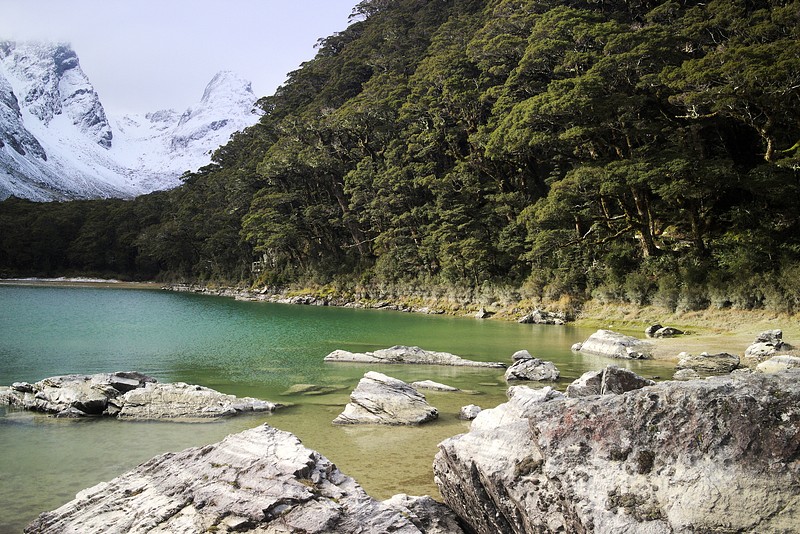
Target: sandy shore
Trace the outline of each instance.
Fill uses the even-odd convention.
[[[79,277],[73,278],[61,277],[59,278],[22,278],[0,279],[0,285],[44,286],[79,287],[94,287],[128,289],[161,289],[163,284],[155,282],[137,282],[123,281],[112,279],[100,279]]]

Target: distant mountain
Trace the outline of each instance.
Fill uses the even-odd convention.
[[[34,200],[52,200],[86,198],[128,197],[177,186],[184,171],[194,171],[208,163],[214,150],[228,141],[231,134],[255,123],[259,117],[250,83],[231,72],[220,72],[208,84],[199,103],[180,113],[173,110],[164,110],[142,115],[107,116],[98,95],[80,66],[77,54],[66,44],[0,42],[0,199],[13,195]]]

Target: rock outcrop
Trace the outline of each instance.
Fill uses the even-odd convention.
[[[542,310],[536,309],[517,320],[518,323],[525,324],[561,325],[566,324],[566,317],[563,313],[549,312]]]
[[[777,374],[745,373],[685,382],[666,382],[624,394],[575,399],[543,395],[534,390],[524,395],[511,394],[509,402],[479,414],[468,433],[441,442],[433,471],[445,502],[477,533],[588,532],[666,533],[679,532],[795,532],[800,522],[800,442],[797,430],[800,425],[800,369]]]
[[[566,390],[566,395],[571,398],[598,395],[619,394],[655,384],[654,381],[644,378],[629,370],[611,365],[601,370],[587,372],[570,384]]]
[[[206,419],[257,411],[273,411],[279,405],[253,398],[239,398],[204,387],[182,383],[159,383],[153,378],[137,372],[117,372],[90,375],[74,374],[47,378],[33,384],[15,383],[9,388],[0,392],[0,403],[24,409],[53,414],[59,417],[111,416],[121,419]]]
[[[608,330],[601,329],[591,335],[588,339],[581,343],[579,350],[582,353],[626,359],[648,359],[652,358],[652,345],[645,341]]]
[[[726,374],[738,368],[740,363],[740,359],[737,355],[733,355],[728,353],[709,354],[705,351],[699,355],[694,355],[684,352],[679,354],[679,361],[675,368],[678,370],[691,369],[702,374],[713,375]]]
[[[499,362],[483,362],[468,360],[452,354],[444,352],[428,351],[415,346],[398,346],[365,353],[354,353],[342,350],[333,351],[323,359],[327,362],[346,362],[392,364],[420,364],[454,366],[502,368],[506,366]]]
[[[429,534],[464,534],[459,518],[448,507],[428,496],[410,496],[406,494],[398,494],[382,502],[391,508],[399,511],[424,533]]]
[[[334,419],[333,424],[377,424],[400,425],[415,425],[434,420],[438,417],[438,410],[426,402],[425,396],[406,383],[402,381],[377,372],[367,372],[350,395],[350,401],[345,407],[344,411]]]
[[[553,382],[558,380],[560,373],[556,366],[552,362],[530,357],[532,358],[518,359],[506,370],[504,377],[506,381],[549,381]]]
[[[87,534],[113,532],[168,532],[172,534],[192,534],[200,532],[329,533],[395,532],[407,534],[424,533],[460,532],[456,519],[442,506],[422,498],[401,497],[386,504],[374,500],[350,477],[343,474],[326,457],[304,447],[294,435],[263,425],[256,428],[229,436],[219,443],[158,456],[122,476],[80,492],[74,500],[53,511],[41,514],[25,531],[30,533],[45,534],[76,532]]]

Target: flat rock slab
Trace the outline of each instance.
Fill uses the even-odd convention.
[[[425,389],[434,391],[449,392],[456,392],[460,391],[458,388],[444,384],[429,380],[424,380],[422,381],[417,381],[410,384],[413,388],[418,389]]]
[[[53,511],[42,514],[24,530],[29,533],[52,534],[69,532],[86,534],[155,532],[177,534],[193,534],[201,532],[315,533],[334,533],[395,532],[405,534],[444,532],[428,528],[430,509],[447,514],[445,506],[425,502],[420,505],[405,498],[391,506],[374,500],[350,477],[343,474],[325,457],[307,448],[292,434],[263,425],[256,428],[229,436],[219,443],[158,456],[121,476],[78,493],[74,500]],[[418,511],[411,519],[402,510],[403,505]]]
[[[578,350],[582,353],[626,359],[648,359],[652,358],[652,354],[653,346],[649,343],[634,337],[628,336],[608,330],[601,329],[590,336],[587,340],[580,344]]]
[[[367,372],[350,395],[350,402],[345,407],[344,411],[334,419],[333,424],[377,424],[400,425],[415,425],[434,420],[438,417],[438,410],[428,404],[424,396],[408,384],[402,381],[377,372]]]
[[[800,521],[800,444],[797,431],[800,426],[800,370],[789,370],[777,374],[743,373],[685,382],[671,381],[617,395],[608,395],[570,399],[519,386],[508,402],[479,414],[468,433],[443,441],[434,463],[435,476],[445,502],[467,523],[471,531],[480,534],[538,532],[614,532],[667,534],[677,532],[796,532]]]
[[[119,372],[88,375],[73,374],[47,378],[33,384],[15,383],[9,388],[0,392],[0,403],[24,409],[52,414],[61,417],[109,416],[121,419],[154,420],[183,419],[207,419],[258,411],[272,411],[280,405],[253,398],[239,398],[200,386],[181,383],[158,383],[154,378],[135,372]]]
[[[738,368],[740,364],[740,357],[727,353],[709,354],[705,351],[699,355],[694,355],[684,352],[679,355],[679,361],[676,366],[676,370],[681,370],[690,369],[702,374],[727,374]]]
[[[428,351],[415,346],[398,346],[365,353],[354,353],[342,350],[333,351],[323,359],[327,362],[346,362],[392,364],[419,364],[476,367],[505,368],[505,365],[499,362],[483,362],[468,360],[452,354],[444,352]]]

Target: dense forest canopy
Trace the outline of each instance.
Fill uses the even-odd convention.
[[[800,71],[800,0],[364,0],[355,7],[347,29],[319,41],[317,57],[290,73],[284,86],[259,102],[265,113],[259,124],[237,134],[214,154],[212,165],[185,176],[181,187],[128,201],[106,200],[38,204],[12,198],[0,204],[0,275],[51,275],[81,272],[144,279],[280,285],[333,283],[343,287],[511,287],[527,298],[543,301],[593,298],[659,304],[671,309],[695,309],[711,305],[800,311]],[[263,271],[252,273],[252,261],[263,260]]]

